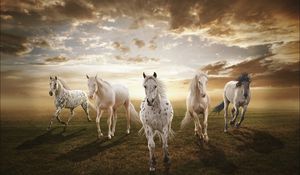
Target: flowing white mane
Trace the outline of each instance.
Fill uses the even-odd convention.
[[[60,78],[58,78],[59,81],[65,89],[70,90],[71,90],[64,80]]]
[[[160,96],[162,97],[166,97],[166,91],[164,83],[158,79],[153,77],[154,76],[149,76],[144,79],[144,83],[148,81],[150,79],[151,79],[155,81],[157,85],[157,89]]]
[[[190,86],[190,90],[192,94],[195,94],[197,89],[198,83],[198,79],[203,76],[206,76],[204,77],[208,78],[207,74],[206,74],[203,72],[198,72],[194,77],[191,82]]]

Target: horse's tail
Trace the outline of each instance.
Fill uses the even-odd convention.
[[[87,98],[88,105],[92,107],[93,109],[93,110],[97,111],[97,109],[93,102],[89,100],[91,99]]]
[[[215,107],[214,108],[212,112],[220,113],[224,108],[224,101],[222,102],[218,105]]]
[[[130,104],[129,108],[130,112],[130,116],[132,116],[130,118],[132,122],[140,124],[141,122],[139,118],[139,114],[138,113],[135,109],[134,105],[131,103]]]
[[[185,114],[185,116],[181,122],[181,129],[183,129],[186,125],[192,121],[192,118],[189,112],[187,111]]]

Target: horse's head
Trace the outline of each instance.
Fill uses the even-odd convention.
[[[240,87],[242,88],[244,97],[247,98],[249,95],[250,87],[251,79],[248,73],[242,73],[237,79],[238,83],[237,81],[236,87]]]
[[[146,98],[148,106],[152,106],[154,104],[155,100],[158,95],[158,84],[156,80],[157,76],[158,75],[154,72],[155,73],[151,76],[146,76],[144,72],[143,74],[144,80],[143,85],[145,89]]]
[[[199,90],[200,94],[200,95],[202,98],[206,97],[207,93],[207,87],[208,77],[206,73],[198,73],[195,77],[195,81],[197,90]]]
[[[50,88],[49,94],[51,97],[54,93],[55,95],[58,89],[59,84],[57,76],[54,77],[54,79],[51,75],[50,78],[50,84],[49,82]]]
[[[88,80],[88,83],[87,83],[89,91],[89,96],[88,94],[89,98],[93,99],[91,98],[93,98],[95,93],[96,93],[98,89],[97,80],[97,75],[94,77],[89,77],[87,74],[86,76]]]

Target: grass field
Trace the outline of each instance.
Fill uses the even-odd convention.
[[[19,120],[10,120],[6,113],[1,115],[1,174],[5,175],[14,174],[93,174],[116,174],[120,175],[131,174],[148,174],[148,150],[145,136],[138,136],[139,125],[133,126],[131,135],[125,135],[126,124],[124,114],[120,112],[117,124],[116,135],[112,140],[103,139],[96,139],[96,127],[94,122],[89,123],[78,109],[66,132],[62,132],[62,126],[55,122],[54,128],[46,133],[49,117],[45,115],[38,118],[30,118],[28,113],[23,113]],[[295,110],[279,111],[249,110],[242,126],[239,130],[231,128],[227,134],[223,133],[223,116],[210,116],[209,121],[208,132],[210,139],[209,144],[202,144],[193,134],[193,125],[179,131],[179,125],[184,113],[184,109],[176,108],[173,123],[176,137],[169,142],[169,149],[172,160],[170,171],[166,172],[163,165],[161,144],[157,138],[156,142],[157,168],[156,174],[216,174],[299,174],[299,112]],[[101,123],[102,129],[106,135],[107,131],[106,114]],[[66,115],[62,118],[66,120]]]

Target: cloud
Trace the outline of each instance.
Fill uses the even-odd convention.
[[[26,37],[15,35],[5,33],[1,33],[1,52],[6,53],[4,54],[19,55],[23,55],[28,53],[32,51],[33,47],[32,49],[31,45]]]
[[[155,58],[151,58],[144,56],[140,56],[140,55],[133,57],[127,57],[119,56],[120,55],[116,56],[115,55],[115,59],[118,61],[126,62],[131,63],[142,63],[153,62],[157,62],[161,59]]]
[[[131,51],[130,50],[130,48],[126,46],[125,47],[122,43],[118,42],[113,42],[112,45],[114,48],[124,53]]]
[[[135,37],[132,41],[134,45],[135,45],[139,48],[141,48],[145,46],[145,42],[142,40],[136,38]]]
[[[69,59],[63,56],[57,56],[53,57],[45,59],[46,62],[53,63],[58,63],[65,62],[69,61]]]

